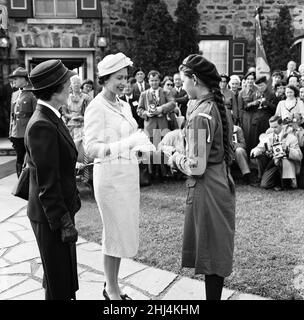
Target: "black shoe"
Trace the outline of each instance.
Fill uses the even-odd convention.
[[[103,290],[103,295],[105,299],[106,300],[110,300],[110,299],[107,293],[106,289]]]
[[[110,300],[110,299],[105,289],[106,285],[106,281],[104,284],[104,286],[103,295],[105,299],[106,300]],[[120,295],[121,299],[124,300],[132,300],[127,294],[124,294]]]
[[[243,176],[243,180],[244,184],[249,185],[250,183],[250,173],[245,174]]]

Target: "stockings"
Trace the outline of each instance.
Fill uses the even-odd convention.
[[[215,274],[211,274],[213,275],[205,275],[205,286],[206,296],[206,300],[220,300],[224,281],[224,277],[221,277]]]

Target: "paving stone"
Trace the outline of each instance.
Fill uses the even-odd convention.
[[[43,285],[35,280],[29,279],[24,282],[12,288],[1,294],[0,295],[0,300],[5,300],[10,299],[23,294],[26,293],[39,289]]]
[[[10,300],[45,300],[45,293],[44,289],[39,289],[41,290],[38,290],[22,295],[12,299]]]
[[[86,241],[88,240],[83,239],[85,238],[79,237],[78,236],[77,245],[84,243],[88,242]]]
[[[24,263],[15,264],[8,267],[0,268],[0,275],[11,274],[31,274],[31,267],[30,262],[22,262]]]
[[[80,280],[84,281],[101,282],[105,282],[105,276],[103,275],[88,271],[82,273],[79,277]]]
[[[101,253],[100,251],[90,251],[84,250],[80,247],[82,246],[77,246],[77,262],[80,264],[84,265],[89,266],[89,267],[99,271],[104,271],[102,254]]]
[[[79,289],[76,293],[76,299],[79,300],[104,300],[104,298],[102,294],[103,288],[103,284],[99,283],[82,281],[80,279],[79,284]]]
[[[36,258],[40,256],[40,255],[36,242],[30,242],[26,243],[20,244],[12,248],[9,252],[4,255],[5,259],[9,260],[9,261],[17,263],[20,262]]]
[[[19,241],[14,235],[9,232],[2,232],[4,233],[0,233],[0,248],[6,248],[11,247],[19,243]]]
[[[32,229],[31,226],[30,222],[28,218],[29,217],[15,217],[11,218],[7,221],[18,224],[24,227],[28,230],[28,229],[30,230]]]
[[[183,277],[175,283],[172,286],[164,296],[161,300],[205,300],[205,283],[202,281],[197,280],[189,278]]]
[[[242,293],[238,295],[236,299],[232,299],[235,300],[270,300],[270,299],[255,295],[251,294],[242,294]]]
[[[43,266],[41,265],[39,265],[39,267],[34,274],[34,276],[35,276],[41,279],[42,281],[43,277],[43,272],[44,274],[43,270]]]
[[[0,257],[1,257],[3,253],[8,249],[4,248],[2,249],[0,249]]]
[[[15,231],[26,230],[26,228],[25,227],[14,223],[8,222],[3,222],[1,223],[0,224],[0,233],[5,232],[11,231]]]
[[[0,275],[0,292],[2,292],[15,285],[27,279],[27,277],[25,276],[16,276]]]
[[[226,288],[223,288],[222,293],[221,300],[229,300],[233,295],[234,294],[237,292]]]
[[[137,273],[125,281],[131,284],[144,290],[151,294],[155,295],[159,295],[177,276],[176,274],[166,271],[154,268],[148,268],[144,270]]]
[[[135,289],[128,286],[122,286],[121,288],[121,292],[128,295],[132,300],[150,300],[149,296],[148,296],[144,294],[138,290]]]
[[[122,259],[121,262],[119,273],[119,279],[122,279],[127,277],[137,272],[146,268],[148,267],[144,264],[138,263],[130,259]]]
[[[27,205],[27,201],[24,200],[20,198],[13,196],[11,193],[13,187],[16,183],[17,181],[17,177],[15,173],[11,175],[4,178],[0,179],[0,201],[1,205],[0,222],[1,222],[7,219],[23,208]]]
[[[82,250],[91,251],[100,251],[101,253],[101,245],[100,245],[96,243],[90,242],[86,242],[88,243],[84,243],[79,246]]]
[[[36,240],[36,239],[33,231],[31,230],[22,230],[24,231],[19,231],[15,233],[25,242],[37,241]]]
[[[9,263],[4,260],[5,259],[0,258],[0,267],[5,267],[11,265]]]

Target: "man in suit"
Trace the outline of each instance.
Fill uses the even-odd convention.
[[[25,134],[25,144],[27,155],[27,163],[30,173],[29,195],[27,213],[33,229],[40,252],[44,273],[43,284],[46,300],[65,300],[76,299],[75,293],[78,289],[78,283],[76,253],[76,243],[78,234],[74,224],[74,216],[81,206],[76,181],[75,167],[77,159],[77,151],[67,128],[61,118],[60,107],[66,104],[69,95],[70,77],[75,74],[66,68],[60,60],[48,60],[37,65],[31,72],[29,77],[33,86],[30,90],[33,91],[38,100],[36,109],[28,124]]]
[[[234,154],[234,159],[238,165],[241,171],[243,178],[243,180],[245,184],[249,184],[250,182],[250,171],[246,149],[246,145],[242,128],[236,125],[233,125],[233,139],[232,143]]]
[[[284,76],[283,80],[287,82],[287,78],[293,73],[296,72],[296,66],[297,66],[295,61],[289,61],[287,65],[287,70],[283,71],[283,76]]]
[[[36,105],[36,99],[32,92],[26,90],[29,85],[28,78],[28,74],[27,70],[19,66],[9,77],[13,82],[13,86],[19,90],[12,93],[11,101],[10,120],[9,137],[11,141],[16,152],[17,157],[16,162],[16,171],[18,178],[21,173],[25,155],[24,138],[26,127],[35,109]]]
[[[144,127],[143,119],[139,117],[138,113],[137,115],[138,100],[136,99],[135,99],[133,91],[134,78],[129,78],[123,92],[124,94],[119,98],[121,99],[129,103],[129,104],[131,108],[132,114],[137,123],[139,128],[143,129]]]
[[[155,70],[151,70],[148,75],[148,79],[150,88],[141,93],[137,110],[138,115],[144,120],[144,129],[149,136],[151,141],[157,147],[163,136],[170,131],[168,128],[168,122],[167,117],[170,112],[174,110],[175,104],[174,98],[160,87],[160,73]],[[152,166],[152,176],[157,176],[158,173],[160,177],[166,176],[166,169],[161,160],[161,155],[156,153],[152,161],[155,165]],[[160,167],[157,165],[161,164]]]
[[[172,90],[172,94],[177,105],[181,111],[182,116],[186,117],[187,105],[187,104],[189,100],[188,94],[186,92],[182,87],[182,83],[180,74],[179,73],[175,73],[173,77],[174,84],[174,88]]]
[[[134,73],[133,75],[136,80],[136,81],[133,86],[133,91],[134,99],[138,101],[139,101],[139,98],[142,92],[150,88],[150,86],[145,80],[145,75],[144,71],[140,68],[138,68]]]
[[[300,170],[300,164],[303,156],[299,146],[297,137],[291,133],[289,133],[283,125],[281,116],[274,116],[269,119],[270,127],[265,134],[261,135],[259,144],[253,149],[252,149],[250,154],[253,159],[257,157],[259,170],[259,174],[261,177],[261,187],[266,189],[273,188],[276,192],[287,187],[295,188],[297,187],[296,176]]]

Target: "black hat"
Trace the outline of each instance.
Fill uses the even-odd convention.
[[[230,77],[228,75],[224,74],[220,74],[221,79],[222,78],[225,78],[228,84],[229,80],[230,82]]]
[[[14,70],[12,74],[9,75],[9,78],[21,77],[28,78],[28,73],[26,69],[22,67],[18,67],[18,68]]]
[[[76,75],[76,73],[72,71],[65,67],[61,60],[55,60],[51,59],[53,60],[48,60],[41,63],[36,66],[30,73],[29,78],[31,82],[33,87],[28,89],[29,90],[34,91],[41,90],[58,85],[67,81],[71,76]]]
[[[192,70],[195,75],[205,83],[210,85],[211,88],[213,86],[212,82],[218,84],[221,80],[221,78],[214,64],[199,54],[192,54],[183,60],[182,66],[188,67],[188,68]]]
[[[142,71],[144,73],[145,73],[143,69],[142,68],[139,68],[135,69],[133,73],[133,77],[135,77],[137,73],[137,72]]]
[[[246,80],[248,76],[253,75],[255,80],[256,78],[256,73],[252,71],[250,72],[248,72],[244,77],[245,81]]]
[[[255,81],[255,85],[256,83],[257,85],[263,83],[267,83],[267,77],[265,76],[263,76],[259,78]]]
[[[281,77],[281,81],[284,77],[284,75],[282,71],[280,70],[274,70],[272,74],[272,78],[274,76],[280,76]]]

